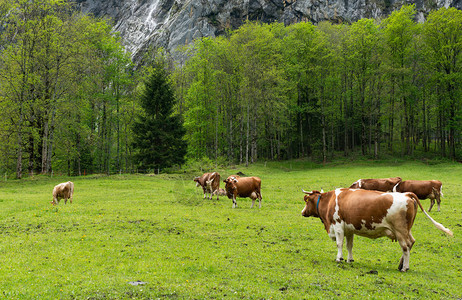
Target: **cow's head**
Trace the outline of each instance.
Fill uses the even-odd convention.
[[[200,177],[196,177],[192,180],[196,182],[196,187],[199,187],[200,185],[199,181]]]
[[[224,180],[226,193],[229,199],[233,198],[233,196],[235,192],[237,189],[238,177],[240,176],[232,176],[234,175],[230,176],[226,179]]]
[[[306,195],[304,196],[305,206],[303,210],[302,211],[302,216],[307,217],[314,216],[318,216],[317,209],[317,201],[323,191],[321,189],[321,192],[316,190],[314,191],[309,192],[302,190]]]

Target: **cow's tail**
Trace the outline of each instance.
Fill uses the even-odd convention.
[[[435,221],[424,209],[420,201],[417,196],[413,193],[406,193],[409,194],[411,197],[418,205],[423,212],[430,220],[434,225],[437,228],[442,231],[451,236],[453,236],[453,232],[450,229],[446,228],[441,224]]]
[[[442,188],[442,184],[440,187],[440,192],[439,190],[440,196],[443,196]]]

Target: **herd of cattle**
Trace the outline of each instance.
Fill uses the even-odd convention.
[[[415,241],[411,233],[412,227],[419,207],[436,228],[451,236],[452,232],[429,216],[422,206],[419,199],[431,199],[430,211],[436,200],[439,212],[442,192],[442,183],[437,180],[426,181],[410,180],[403,181],[399,176],[394,178],[372,179],[359,179],[348,188],[339,188],[329,192],[317,191],[302,191],[306,194],[304,198],[305,206],[302,212],[302,216],[320,218],[329,236],[336,242],[338,251],[336,261],[343,261],[343,242],[345,238],[348,255],[347,262],[353,262],[352,248],[354,234],[371,238],[377,238],[385,236],[399,243],[402,249],[402,255],[398,269],[405,273],[409,268],[410,251]],[[193,178],[197,187],[202,186],[204,197],[212,199],[213,194],[217,196],[217,200],[224,195],[233,200],[233,209],[237,206],[236,198],[252,198],[252,208],[257,198],[261,209],[261,190],[261,179],[257,177],[242,177],[238,175],[231,175],[224,180],[225,189],[220,188],[220,175],[217,171]],[[54,186],[52,205],[57,205],[61,199],[68,200],[72,203],[74,184],[70,181]]]
[[[302,212],[302,216],[320,218],[328,234],[337,245],[337,253],[336,262],[343,261],[343,242],[345,238],[348,255],[347,262],[353,262],[352,247],[354,234],[371,238],[387,237],[398,242],[402,249],[402,255],[398,269],[404,273],[409,269],[410,251],[415,241],[411,233],[412,227],[419,207],[436,228],[451,236],[452,232],[436,221],[423,209],[419,199],[431,199],[430,212],[436,200],[439,212],[442,193],[442,183],[437,180],[424,181],[416,180],[402,180],[399,176],[394,178],[372,179],[359,179],[348,188],[339,188],[330,192],[317,191],[305,192],[305,206]],[[218,200],[220,196],[224,195],[233,200],[233,208],[237,206],[236,197],[251,197],[253,206],[257,197],[261,208],[261,180],[257,177],[241,177],[237,175],[231,175],[224,181],[226,189],[220,189],[220,175],[217,171],[193,178],[197,185],[202,187],[205,198],[216,195]]]
[[[220,176],[219,172],[205,173],[201,176],[193,178],[196,183],[196,187],[201,186],[204,193],[204,199],[207,198],[208,193],[211,200],[213,195],[217,195],[217,201],[220,197],[225,195],[229,198],[233,200],[233,208],[237,207],[236,197],[244,198],[248,197],[252,199],[252,203],[251,207],[253,207],[256,199],[259,199],[259,206],[261,209],[261,203],[262,199],[261,192],[261,179],[258,177],[242,177],[239,175],[231,175],[224,181],[225,185],[225,189],[220,188]]]

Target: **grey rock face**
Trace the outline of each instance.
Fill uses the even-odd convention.
[[[114,21],[114,29],[119,32],[128,50],[137,58],[150,45],[161,46],[172,51],[179,46],[189,43],[197,38],[207,36],[213,37],[222,34],[229,29],[236,29],[247,20],[253,21],[257,20],[265,23],[276,22],[281,22],[287,25],[302,21],[309,21],[315,24],[321,21],[328,20],[335,23],[356,21],[362,18],[380,18],[386,16],[403,4],[415,3],[417,11],[417,20],[422,21],[431,9],[453,6],[462,9],[462,0],[417,0],[413,1],[383,0],[236,0],[75,0],[83,12],[92,14],[98,17],[108,16]]]

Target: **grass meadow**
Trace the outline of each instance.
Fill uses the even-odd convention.
[[[65,177],[38,177],[0,182],[0,298],[11,299],[257,299],[324,299],[341,298],[364,299],[462,299],[462,200],[462,163],[427,164],[422,162],[373,162],[321,165],[300,161],[281,163],[256,164],[248,168],[218,169],[223,178],[240,171],[250,176],[259,176],[262,180],[262,208],[250,209],[251,199],[238,199],[238,207],[232,210],[232,201],[226,198],[203,200],[201,191],[191,179],[201,171],[178,174]],[[401,274],[397,269],[401,253],[400,245],[386,238],[373,240],[356,236],[353,250],[355,263],[335,263],[336,245],[327,235],[319,219],[301,217],[301,211],[304,206],[302,190],[322,189],[327,190],[348,186],[359,178],[376,178],[398,176],[404,179],[440,179],[443,183],[442,212],[436,212],[436,204],[430,216],[454,232],[454,237],[449,237],[435,228],[422,212],[418,213],[412,232],[416,242],[411,252],[410,271]],[[56,208],[50,204],[53,185],[68,180],[75,182],[74,203],[65,205],[63,200]],[[424,208],[428,209],[430,200],[422,200]]]

